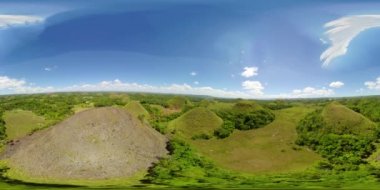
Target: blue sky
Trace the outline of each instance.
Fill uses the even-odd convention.
[[[380,93],[380,67],[378,50],[380,46],[380,4],[375,1],[342,1],[294,0],[290,1],[264,0],[176,1],[130,0],[126,1],[116,0],[111,1],[101,0],[86,1],[82,0],[53,1],[31,0],[2,0],[0,6],[0,94],[64,91],[136,91],[210,95],[219,97],[266,98],[334,97],[341,96],[375,95]]]

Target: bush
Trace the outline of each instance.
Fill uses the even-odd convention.
[[[270,123],[275,119],[274,114],[266,110],[257,110],[259,111],[244,113],[237,113],[235,116],[235,128],[241,130],[247,130],[259,128],[266,125]]]
[[[200,134],[199,134],[192,136],[191,140],[192,139],[193,140],[204,139],[202,140],[207,140],[212,138],[212,136],[204,133]]]
[[[2,114],[0,114],[0,136],[0,140],[4,140],[6,137],[6,128],[4,120],[1,119],[2,118]]]
[[[196,154],[192,148],[188,144],[181,140],[176,139],[172,139],[168,144],[167,148],[168,148],[170,156],[166,158],[161,159],[156,165],[149,169],[148,174],[143,182],[165,184],[178,183],[178,181],[185,181],[183,182],[194,181],[197,183],[202,182],[207,183],[208,179],[214,179],[216,178],[224,180],[232,180],[233,176],[229,173],[216,167],[212,162]]]
[[[222,128],[219,128],[214,131],[214,135],[218,138],[222,139],[227,137],[230,136],[235,128],[234,123],[228,120],[224,121],[221,127]]]

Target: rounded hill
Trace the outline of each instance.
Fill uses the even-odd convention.
[[[48,180],[57,181],[61,183],[72,180],[101,180],[127,178],[146,170],[161,157],[165,156],[167,152],[166,147],[166,138],[151,128],[142,124],[139,120],[127,111],[121,108],[103,107],[88,110],[78,113],[58,124],[47,129],[39,131],[16,142],[7,146],[5,152],[0,156],[7,161],[9,177],[26,181],[33,181]]]
[[[199,135],[213,135],[213,132],[221,126],[223,122],[224,121],[213,112],[207,109],[202,107],[198,107],[191,110],[187,112],[178,118],[174,120],[169,124],[169,128],[173,130],[186,137],[191,137],[189,138]]]
[[[338,134],[340,135],[344,134],[365,135],[372,134],[375,130],[376,124],[367,118],[360,114],[348,108],[347,107],[336,102],[334,102],[329,104],[322,110],[321,114],[323,119],[326,124],[323,132]]]
[[[141,105],[139,101],[132,101],[128,103],[125,108],[132,114],[136,117],[143,116],[146,118],[148,118],[150,116],[148,111]]]

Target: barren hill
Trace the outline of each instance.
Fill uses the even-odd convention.
[[[166,138],[151,128],[142,124],[140,121],[127,111],[123,109],[107,107],[87,110],[79,113],[56,125],[21,139],[12,145],[8,145],[1,159],[7,159],[11,171],[16,171],[24,176],[31,179],[49,179],[62,180],[83,179],[87,180],[96,179],[106,179],[130,177],[138,172],[146,170],[161,157],[167,153],[166,146]]]

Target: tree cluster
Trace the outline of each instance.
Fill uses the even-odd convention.
[[[234,129],[242,130],[246,130],[255,129],[262,127],[270,123],[275,119],[275,115],[271,112],[265,109],[258,109],[260,110],[250,111],[241,111],[231,110],[225,111],[227,110],[217,112],[217,115],[223,119],[223,124],[220,129],[215,130],[214,135],[218,137],[219,138],[224,138],[228,137],[232,133]]]
[[[322,169],[332,169],[341,171],[344,170],[357,170],[361,164],[366,164],[366,160],[375,150],[375,146],[376,136],[348,134],[335,134],[324,130],[325,126],[327,125],[321,115],[321,110],[318,110],[309,114],[303,119],[299,123],[297,127],[298,137],[296,144],[303,146],[307,146],[317,152],[328,161],[318,165]]]

